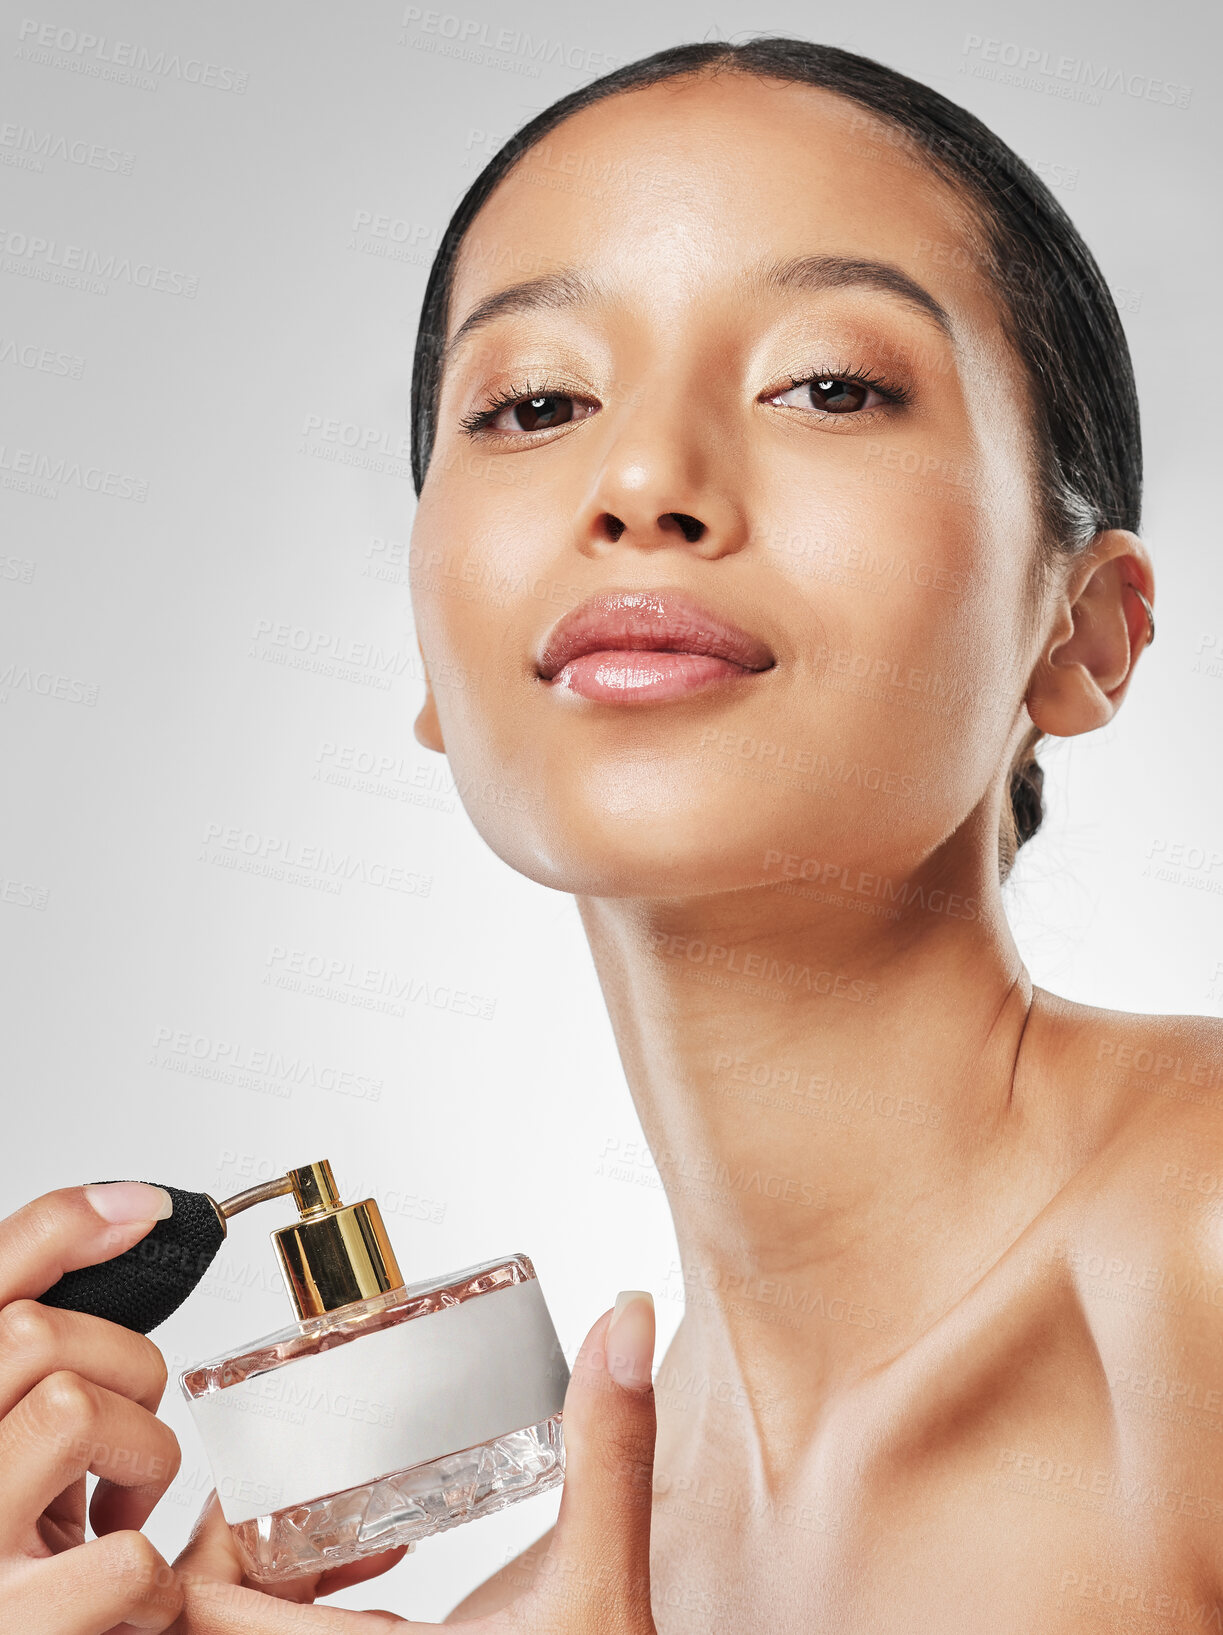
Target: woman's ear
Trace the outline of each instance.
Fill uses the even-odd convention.
[[[1026,704],[1031,721],[1048,736],[1074,737],[1107,724],[1118,710],[1132,678],[1138,654],[1151,641],[1147,613],[1136,590],[1154,603],[1154,577],[1150,556],[1143,542],[1130,531],[1117,529],[1097,534],[1067,579],[1056,600],[1056,614],[1030,682]]]
[[[446,753],[443,741],[434,698],[423,653],[418,638],[418,649],[421,653],[422,668],[425,676],[425,697],[414,724],[415,737],[422,746],[440,753]]]

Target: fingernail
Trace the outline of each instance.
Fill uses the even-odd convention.
[[[126,1224],[141,1221],[167,1219],[172,1215],[173,1203],[170,1194],[162,1187],[139,1182],[125,1181],[88,1185],[84,1189],[84,1194],[91,1207],[107,1222],[113,1224]]]
[[[628,1290],[618,1293],[606,1336],[606,1357],[608,1372],[618,1385],[631,1390],[644,1390],[651,1385],[651,1369],[655,1340],[655,1313],[652,1295],[648,1291]]]

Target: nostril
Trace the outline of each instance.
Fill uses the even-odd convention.
[[[665,513],[665,517],[673,518],[681,530],[687,542],[693,543],[700,539],[705,530],[705,525],[697,519],[687,514],[676,512]]]
[[[689,514],[671,511],[660,515],[658,521],[663,532],[678,527],[687,543],[696,543],[706,533],[706,525]],[[611,512],[604,512],[599,519],[599,526],[608,541],[614,543],[619,541],[626,531],[627,523]]]

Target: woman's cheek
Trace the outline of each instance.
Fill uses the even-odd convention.
[[[470,815],[494,849],[501,849],[488,829],[513,813],[520,824],[530,804],[526,787],[532,780],[522,764],[530,724],[523,720],[522,633],[506,628],[508,605],[461,577],[457,555],[446,557],[439,568],[412,581],[413,613],[451,773],[465,791]],[[429,562],[429,552],[421,550],[421,567]]]
[[[460,672],[473,668],[474,656],[480,654],[479,633],[493,621],[498,584],[484,553],[471,544],[481,538],[479,515],[467,515],[461,501],[436,490],[427,506],[422,502],[413,527],[411,593],[412,607],[426,662],[444,663]]]
[[[930,812],[971,803],[1000,737],[1014,683],[1007,664],[1009,643],[990,599],[1008,603],[1015,590],[1004,572],[993,586],[983,585],[977,498],[970,486],[891,472],[870,449],[854,449],[851,470],[825,487],[818,506],[775,513],[763,528],[787,623],[798,638],[794,658],[796,687],[786,689],[783,733],[863,762],[893,787],[920,790]],[[979,753],[965,755],[966,735],[981,734]]]

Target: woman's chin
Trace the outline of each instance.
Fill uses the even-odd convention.
[[[757,887],[783,878],[782,864],[796,849],[799,856],[810,854],[814,837],[808,832],[788,847],[742,823],[738,826],[706,816],[697,821],[668,821],[661,815],[628,818],[592,809],[543,821],[514,814],[514,821],[501,821],[501,814],[472,816],[484,840],[501,860],[525,877],[550,888],[576,896],[662,898],[688,897]]]

